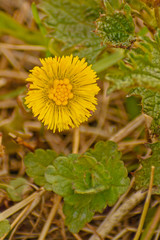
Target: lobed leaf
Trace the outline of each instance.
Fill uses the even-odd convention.
[[[6,190],[7,190],[7,192],[9,196],[12,201],[21,201],[24,193],[28,190],[28,184],[27,180],[26,180],[23,178],[18,178],[14,180],[11,180],[9,185]]]
[[[111,206],[115,203],[120,195],[124,193],[127,189],[129,184],[129,180],[127,176],[127,171],[123,164],[120,160],[121,154],[117,150],[117,145],[113,142],[100,142],[96,144],[96,145],[94,150],[90,150],[83,155],[73,154],[68,155],[68,157],[58,157],[54,160],[53,165],[48,166],[45,173],[45,177],[47,182],[52,186],[52,190],[58,194],[64,197],[64,212],[66,216],[66,222],[71,232],[78,232],[85,224],[87,222],[91,220],[95,212],[97,211],[101,212],[107,205]]]
[[[34,181],[37,185],[42,186],[46,185],[46,186],[49,191],[49,186],[46,181],[44,176],[46,168],[52,163],[57,156],[57,153],[52,150],[46,150],[46,151],[42,149],[38,149],[34,152],[36,153],[29,153],[25,156],[24,161],[24,163],[26,167],[26,172],[30,177],[34,178]]]
[[[96,20],[97,30],[96,28],[96,33],[102,38],[103,42],[103,44],[108,44],[113,47],[121,47],[126,48],[130,46],[135,40],[134,33],[134,24],[131,15],[126,14],[121,12],[116,12],[112,14],[102,15],[101,15],[99,19]]]

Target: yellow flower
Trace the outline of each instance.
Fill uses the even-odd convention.
[[[41,59],[42,67],[34,67],[31,73],[27,79],[28,82],[30,82],[29,89],[26,98],[26,105],[32,109],[34,116],[38,116],[38,119],[44,123],[44,125],[48,125],[48,129],[52,129],[54,133],[56,130],[61,131],[78,126],[85,121],[91,116],[91,112],[95,112],[95,105],[97,104],[97,100],[94,96],[98,93],[99,89],[96,82],[98,79],[95,72],[91,68],[91,66],[88,66],[84,59],[81,60],[77,57],[75,57],[71,56],[62,57],[58,57]]]

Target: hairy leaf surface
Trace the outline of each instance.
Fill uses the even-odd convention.
[[[120,62],[119,66],[119,70],[117,71],[112,72],[106,75],[106,79],[111,82],[111,85],[109,91],[110,92],[114,90],[126,89],[127,90],[133,87],[143,87],[153,89],[160,91],[160,50],[159,46],[160,38],[160,34],[159,30],[155,36],[155,40],[153,41],[146,37],[145,38],[144,37],[142,42],[138,43],[137,44],[138,47],[129,51],[127,56],[124,60]]]
[[[100,45],[101,41],[99,37],[95,35],[94,31],[95,27],[94,22],[98,17],[99,13],[103,11],[95,0],[91,1],[69,0],[42,0],[40,6],[41,10],[45,12],[46,16],[43,21],[49,31],[49,37],[56,40],[63,44],[61,50],[66,52],[67,54],[71,53],[79,56],[80,57],[86,57],[88,62],[94,62],[99,53],[105,48]]]
[[[110,15],[104,15],[100,16],[100,18],[96,20],[97,29],[96,30],[97,34],[102,38],[104,44],[109,44],[110,46],[117,47],[122,47],[126,48],[130,46],[135,40],[134,33],[134,24],[131,16],[125,14],[120,12],[115,12],[114,14]]]

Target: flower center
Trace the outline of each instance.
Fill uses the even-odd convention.
[[[56,80],[58,79],[54,80],[54,82],[53,87],[49,90],[49,94],[48,95],[49,99],[54,100],[54,101],[56,104],[57,105],[66,105],[68,104],[68,100],[73,98],[73,93],[71,92],[72,86],[70,83],[69,79],[66,78],[62,80]]]

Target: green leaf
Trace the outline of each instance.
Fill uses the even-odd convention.
[[[8,220],[2,220],[4,221],[0,221],[0,237],[3,237],[3,235],[9,232],[11,228],[10,224],[9,224]]]
[[[27,180],[26,180],[23,178],[17,178],[17,179],[10,181],[10,183],[6,190],[7,190],[7,192],[12,201],[21,201],[24,193],[28,190],[28,184]]]
[[[72,185],[72,178],[74,178],[73,171],[73,164],[74,160],[77,156],[76,154],[74,155],[69,155],[67,159],[67,157],[59,157],[55,159],[53,166],[48,166],[47,171],[46,169],[45,175],[46,181],[50,184],[52,184],[52,190],[58,194],[62,196],[65,196],[72,192],[71,183]]]
[[[132,120],[139,115],[140,115],[141,111],[141,108],[139,99],[136,98],[138,97],[132,96],[125,99],[125,104],[126,110],[130,121],[131,120]]]
[[[97,27],[96,32],[102,39],[104,44],[111,45],[109,46],[116,47],[121,47],[126,48],[130,46],[135,40],[134,33],[134,23],[132,18],[131,15],[124,13],[118,12],[114,12],[116,13],[105,15],[101,15],[99,19],[96,20],[96,23]]]
[[[44,45],[46,44],[45,39],[41,33],[37,31],[32,31],[28,29],[20,24],[9,15],[1,11],[0,12],[0,35],[4,35],[5,34],[10,35],[17,38],[22,40],[25,42],[30,43],[28,44]]]
[[[105,70],[111,66],[115,64],[120,60],[124,58],[124,50],[122,49],[117,49],[116,51],[111,54],[104,56],[93,64],[92,68],[98,73],[101,72]]]
[[[155,36],[155,40],[153,41],[146,37],[143,38],[142,42],[137,43],[137,48],[129,51],[127,57],[123,60],[125,61],[121,61],[119,65],[119,69],[115,70],[111,72],[106,75],[106,79],[111,82],[109,92],[116,90],[124,89],[128,90],[132,87],[143,87],[158,90],[160,90],[160,54],[159,35],[159,31],[158,31]]]
[[[110,141],[106,142],[99,142],[96,144],[94,149],[90,149],[85,153],[90,156],[94,156],[98,161],[104,163],[102,164],[107,164],[108,162],[109,161],[113,159],[114,157],[114,161],[119,161],[121,157],[121,154],[118,150],[117,152],[117,147],[116,143]],[[106,158],[109,159],[107,162],[106,159]]]
[[[47,182],[52,185],[52,190],[58,194],[64,197],[64,212],[66,216],[66,222],[71,232],[78,232],[85,224],[91,220],[95,212],[97,211],[101,212],[107,205],[111,206],[116,202],[120,195],[124,193],[127,189],[129,184],[129,180],[127,176],[127,171],[124,166],[122,161],[120,161],[121,155],[117,150],[117,145],[113,142],[100,142],[96,144],[95,149],[91,149],[83,155],[73,154],[68,155],[68,157],[58,157],[54,160],[53,164],[46,169],[45,176]]]
[[[46,16],[43,21],[49,32],[49,37],[54,40],[59,42],[59,47],[61,43],[61,51],[65,54],[72,54],[77,55],[81,58],[86,57],[88,62],[94,62],[96,58],[101,52],[105,48],[100,45],[101,41],[97,35],[93,32],[95,28],[94,21],[99,17],[99,12],[103,11],[95,0],[90,1],[78,0],[43,0],[40,5],[40,9],[44,12]]]
[[[152,155],[150,158],[142,160],[140,160],[142,167],[141,169],[135,172],[135,183],[136,189],[142,189],[140,188],[147,189],[149,186],[151,170],[151,166],[153,166],[155,167],[154,176],[153,187],[154,185],[154,192],[158,194],[160,194],[160,142],[158,142],[156,143],[147,145],[152,149]]]
[[[65,203],[64,206],[63,210],[66,216],[67,216],[66,221],[66,225],[69,227],[70,231],[75,233],[82,229],[87,222],[91,221],[92,217],[93,217],[93,213],[89,207],[90,206],[80,206],[80,204],[78,205],[72,205],[74,206]],[[86,197],[85,199],[81,199],[81,201],[86,201]]]
[[[25,156],[24,161],[24,163],[26,167],[26,172],[30,177],[34,178],[35,183],[38,185],[43,186],[46,184],[48,190],[50,190],[50,188],[45,179],[44,174],[47,167],[48,166],[52,163],[57,156],[57,153],[52,150],[46,150],[46,151],[42,149],[38,149],[34,152],[36,153],[29,153]]]
[[[154,134],[158,136],[160,135],[160,127],[159,129],[160,121],[160,93],[158,92],[143,88],[134,88],[130,93],[130,95],[138,95],[142,97],[142,111],[146,114],[153,118],[152,125],[151,124],[151,129],[153,133]]]

